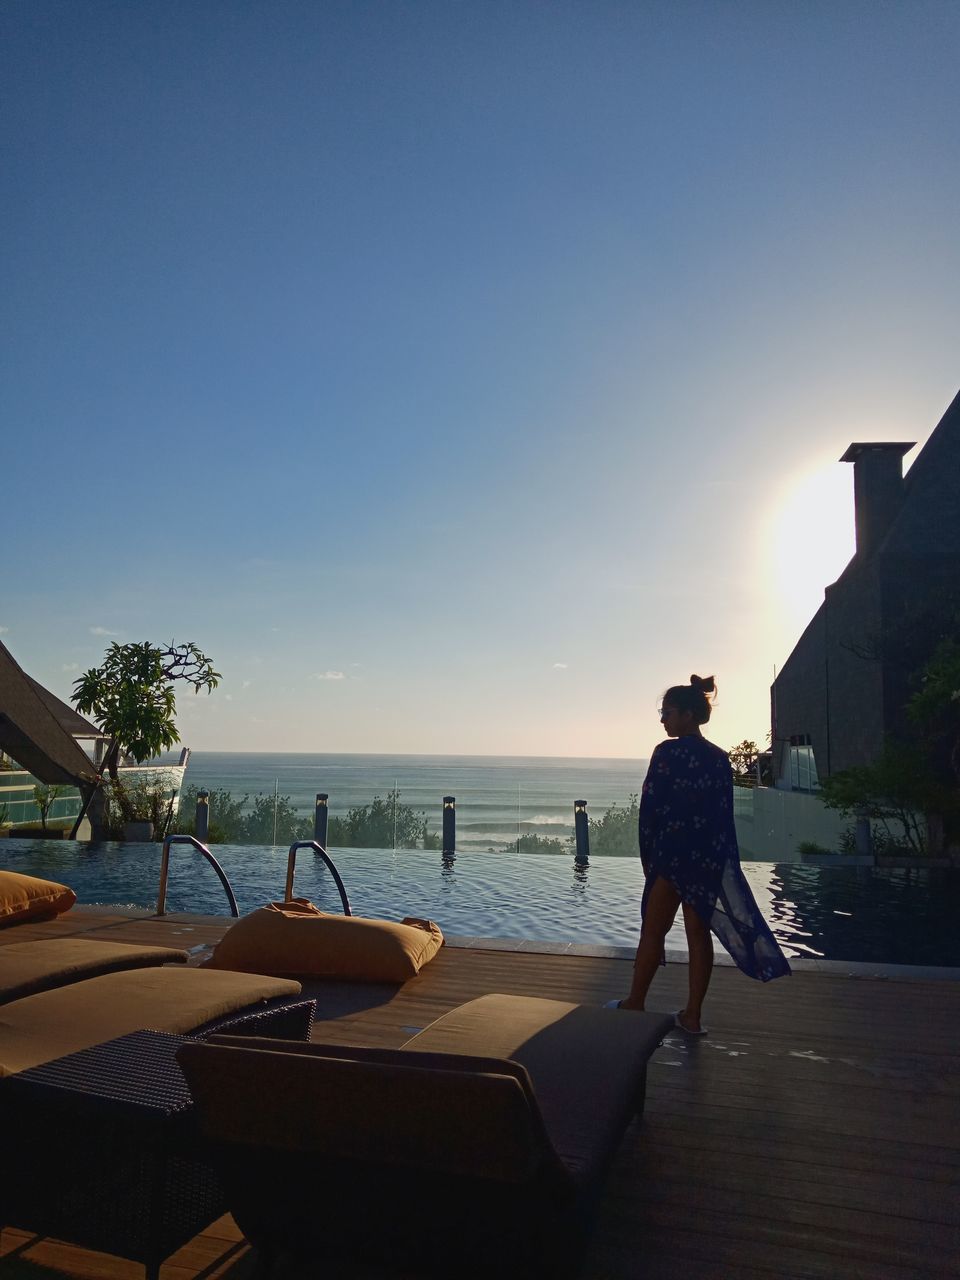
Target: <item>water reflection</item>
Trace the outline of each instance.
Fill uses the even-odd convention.
[[[643,879],[639,858],[491,854],[466,851],[437,855],[433,851],[333,850],[356,914],[393,919],[408,915],[433,917],[448,934],[636,946]],[[960,869],[902,870],[746,862],[743,869],[760,907],[787,954],[849,961],[960,966],[960,939],[955,924],[960,898]],[[0,860],[6,868],[70,884],[81,903],[154,908],[160,867],[160,846],[5,840],[0,841]],[[231,882],[243,913],[280,896],[285,880],[286,850],[216,845],[216,854]],[[224,890],[198,853],[184,845],[170,866],[167,910],[225,914]],[[297,892],[329,912],[341,910],[335,884],[318,859],[304,860],[297,870]],[[667,950],[686,950],[681,923],[667,939]]]
[[[958,965],[960,952],[955,924],[960,885],[960,874],[953,868],[915,868],[813,867],[800,864],[778,864],[769,875],[770,904],[769,920],[778,938],[794,944],[802,954],[822,955],[832,959],[897,964]]]

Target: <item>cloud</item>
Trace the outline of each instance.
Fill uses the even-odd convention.
[[[226,694],[225,697],[225,701],[229,701],[232,702],[233,698],[231,694]]]
[[[0,635],[9,633],[9,628],[4,626],[0,626]]]
[[[115,632],[98,625],[89,628],[90,635],[106,637],[119,635]]]
[[[79,670],[79,664],[75,663],[64,663],[61,667],[61,672],[68,672],[75,671]]]
[[[330,670],[322,673],[314,673],[314,678],[321,680],[342,680],[346,677],[342,671]]]
[[[556,662],[552,665],[554,670],[566,670],[569,668],[567,663]]]
[[[252,684],[252,680],[244,680],[241,684],[241,689],[247,689]]]

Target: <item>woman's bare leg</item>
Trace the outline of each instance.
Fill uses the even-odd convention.
[[[683,918],[687,939],[689,960],[688,973],[689,993],[686,1008],[679,1013],[681,1023],[692,1031],[700,1031],[702,1005],[708,989],[712,972],[714,956],[712,934],[707,926],[691,905],[683,902]]]
[[[642,1011],[649,988],[660,965],[665,938],[674,921],[681,899],[673,884],[659,876],[651,886],[635,962],[631,989],[627,998],[621,1001],[621,1008]]]

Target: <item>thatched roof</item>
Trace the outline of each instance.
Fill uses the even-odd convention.
[[[96,769],[78,743],[77,738],[98,738],[103,736],[96,727],[25,673],[5,646],[0,641],[0,748],[43,783],[55,784],[90,785],[96,781]]]

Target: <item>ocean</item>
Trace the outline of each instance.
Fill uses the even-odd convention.
[[[193,751],[184,781],[187,787],[227,790],[234,797],[280,794],[300,813],[313,814],[317,792],[327,792],[330,816],[345,816],[348,810],[398,789],[400,802],[426,814],[430,831],[440,831],[443,795],[454,795],[456,803],[458,849],[506,849],[523,833],[565,839],[572,836],[574,800],[587,800],[589,817],[600,818],[613,805],[628,805],[631,795],[639,793],[648,761],[627,759],[266,753],[233,753]]]

